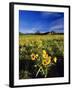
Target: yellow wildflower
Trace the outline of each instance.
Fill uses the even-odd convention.
[[[46,60],[42,60],[42,63],[45,67],[47,64]]]
[[[34,53],[31,54],[31,59],[34,60],[36,59],[34,58],[36,58]]]
[[[49,57],[43,60],[42,59],[42,64],[45,66],[51,63],[51,56],[49,56]]]
[[[56,64],[57,61],[57,58],[55,56],[53,60]]]

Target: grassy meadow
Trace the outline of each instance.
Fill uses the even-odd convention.
[[[23,79],[38,78],[43,78],[58,77],[63,77],[64,75],[64,37],[63,33],[62,35],[54,35],[50,34],[44,35],[29,35],[19,34],[19,79]]]

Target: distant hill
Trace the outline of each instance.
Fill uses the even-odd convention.
[[[53,35],[59,35],[57,34],[62,35],[65,33],[56,32],[52,31],[51,32],[47,32],[43,33],[39,32],[33,33],[25,33],[25,34],[21,32],[18,33],[21,35],[48,35],[46,34]]]
[[[61,32],[50,31],[52,32],[46,32],[41,34],[46,34],[44,35],[48,34],[51,35],[49,34],[53,35],[57,35],[56,34],[58,35],[59,34],[63,35],[61,34],[65,34]]]

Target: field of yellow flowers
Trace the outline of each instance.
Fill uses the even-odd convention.
[[[63,69],[64,65],[63,66],[64,62],[64,35],[19,35],[19,78],[22,79],[37,78],[43,78],[56,77],[60,77],[64,76],[64,69],[63,71],[64,67]]]

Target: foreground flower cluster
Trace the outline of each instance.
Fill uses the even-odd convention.
[[[52,61],[52,57],[47,55],[49,54],[44,50],[43,49],[42,58],[42,63],[43,65],[47,65],[50,64],[53,60],[55,64],[57,62],[57,58],[55,56]],[[37,54],[32,53],[31,56],[32,61],[33,60],[37,60],[39,57],[39,55]]]
[[[39,67],[36,75],[37,78],[37,76],[39,73],[39,72],[44,74],[46,78],[47,76],[48,70],[45,70],[49,68],[47,67],[51,65],[51,64],[55,64],[57,61],[57,57],[52,58],[52,56],[49,56],[47,52],[45,51],[47,50],[42,50],[42,56],[41,54],[42,59],[40,60],[39,60],[40,56],[37,54],[32,53],[31,56],[31,60],[33,61],[37,61],[38,59],[40,62],[41,63],[37,63],[35,66],[35,67]],[[44,68],[43,69],[43,67],[44,67]]]

